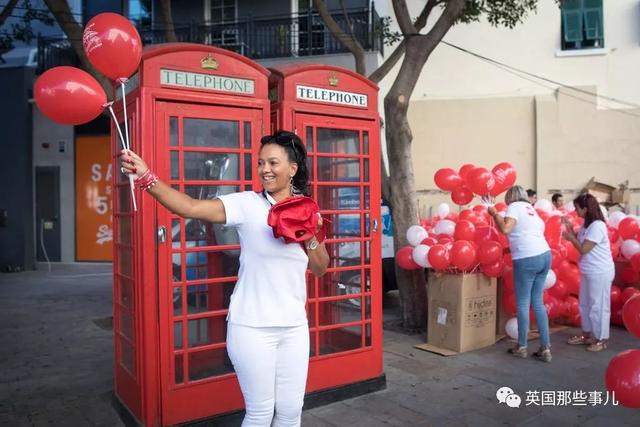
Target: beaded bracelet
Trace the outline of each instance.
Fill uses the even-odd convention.
[[[148,169],[140,176],[136,179],[134,183],[135,183],[136,187],[140,188],[145,191],[149,190],[156,184],[158,180],[158,176],[156,175]]]

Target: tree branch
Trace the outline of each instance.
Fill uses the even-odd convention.
[[[16,6],[18,2],[18,0],[10,0],[4,7],[2,11],[1,13],[0,11],[0,26],[2,26],[5,21],[11,14]]]
[[[167,42],[174,43],[178,41],[175,32],[172,13],[172,7],[171,0],[161,0],[161,6],[163,22],[165,32],[165,36],[167,40]]]
[[[354,55],[356,72],[362,75],[366,75],[365,53],[364,49],[354,36],[350,36],[344,32],[333,18],[329,12],[324,1],[325,0],[313,0],[314,6],[317,9],[325,24],[332,34],[336,38]]]
[[[411,34],[415,34],[416,30],[414,25],[411,21],[410,15],[405,0],[393,0],[392,3],[397,22],[403,35]]]

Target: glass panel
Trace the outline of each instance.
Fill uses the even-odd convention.
[[[185,118],[183,122],[184,132],[184,146],[197,147],[237,148],[240,148],[239,133],[239,122],[235,121],[204,119]]]
[[[370,222],[371,224],[370,214],[368,213],[364,215],[365,235],[365,237],[369,237],[370,235]]]
[[[317,332],[313,331],[311,331],[310,334],[310,357],[316,356],[316,340]]]
[[[338,243],[326,243],[327,251],[330,257],[330,267],[344,267],[360,265],[361,263],[361,242],[342,242]]]
[[[172,265],[173,281],[176,282],[181,282],[185,279],[183,279],[182,268],[182,258],[180,253],[174,253],[172,256]]]
[[[361,298],[357,296],[353,298],[334,301],[330,301],[320,302],[318,307],[319,313],[318,321],[321,326],[352,322],[362,320],[361,305]]]
[[[133,277],[132,270],[132,266],[131,262],[132,252],[129,248],[121,247],[119,249],[119,273],[130,278]]]
[[[119,324],[121,333],[130,340],[134,341],[133,319],[131,315],[128,310],[120,309],[120,319]]]
[[[318,181],[346,181],[351,182],[360,180],[360,168],[359,159],[339,158],[334,158],[318,157]]]
[[[361,347],[361,336],[362,332],[360,326],[353,326],[349,327],[324,331],[320,331],[320,355],[335,353],[343,351],[353,350]]]
[[[240,244],[236,227],[228,227],[222,224],[214,224],[200,220],[185,219],[185,242],[187,248],[220,245],[233,245]],[[237,250],[235,251],[226,251],[226,253],[239,255]]]
[[[308,270],[306,275],[307,291],[307,298],[315,298],[315,276],[309,271]]]
[[[307,314],[308,324],[310,328],[312,328],[316,326],[316,303],[314,302],[309,302],[307,305]]]
[[[127,370],[135,377],[136,373],[135,372],[134,358],[135,352],[134,348],[124,339],[120,337],[120,349],[121,355],[120,362],[123,367]]]
[[[311,127],[306,127],[306,147],[308,152],[313,152],[313,128]]]
[[[186,280],[190,281],[224,277],[233,277],[237,276],[239,268],[239,249],[233,249],[222,251],[212,251],[190,252],[185,253],[186,263]],[[174,281],[180,281],[184,280],[180,272],[181,260],[178,253],[173,255]]]
[[[118,198],[118,213],[127,213],[131,211],[131,202],[130,187],[128,182],[126,186],[117,186]],[[122,175],[121,173],[118,175]]]
[[[351,210],[360,209],[360,187],[335,187],[319,186],[317,199],[318,203],[322,209],[331,210]]]
[[[365,253],[364,257],[363,264],[370,264],[371,256],[371,241],[367,240],[364,242],[365,248]]]
[[[235,282],[227,282],[225,283],[191,285],[187,287],[187,309],[189,314],[208,312],[218,310],[229,309],[230,298],[235,286]]]
[[[371,324],[366,324],[365,327],[365,346],[370,347],[372,344],[372,339]]]
[[[348,271],[343,271],[327,273],[320,278],[318,290],[319,296],[320,297],[338,296],[350,294],[356,294],[361,292],[361,270],[352,270]]]
[[[247,153],[244,157],[244,175],[241,179],[247,180],[251,180],[252,176],[253,170],[255,166],[252,159],[252,155],[248,154]]]
[[[364,297],[365,305],[365,320],[370,319],[371,319],[371,297],[367,296]]]
[[[366,155],[369,154],[369,136],[368,131],[363,131],[363,153],[361,153]]]
[[[186,194],[196,199],[213,199],[219,196],[239,191],[239,186],[235,185],[186,185],[185,190]]]
[[[369,269],[365,269],[365,283],[364,292],[371,292],[371,273]]]
[[[239,180],[239,155],[232,153],[184,152],[184,180],[191,180],[216,181],[223,180]]]
[[[182,339],[182,321],[177,321],[175,322],[174,323],[174,349],[181,349],[183,344]]]
[[[122,278],[118,278],[119,285],[120,289],[120,302],[123,306],[127,308],[131,308],[133,304],[133,293],[132,284],[130,280]]]
[[[131,243],[131,217],[118,217],[118,243],[127,244]]]
[[[169,122],[169,132],[170,146],[178,146],[178,118],[176,117],[170,117]]]
[[[181,220],[178,218],[174,218],[176,219],[172,219],[172,224],[170,236],[172,243],[172,247],[175,248],[179,248],[181,244],[181,233],[182,235]]]
[[[175,151],[171,151],[170,154],[170,164],[171,162],[170,179],[173,180],[178,180],[179,178],[179,152]]]
[[[189,336],[189,347],[195,347],[218,343],[224,343],[227,329],[227,324],[225,316],[218,317],[211,317],[200,319],[188,320]]]
[[[365,182],[369,182],[369,159],[363,159],[363,172],[364,176],[363,181]]]
[[[244,148],[246,149],[250,149],[251,147],[251,123],[249,122],[245,122],[243,123],[244,129]]]
[[[181,354],[177,354],[179,355],[175,355],[174,359],[175,379],[175,383],[178,384],[182,383],[184,381],[183,366],[183,355]]]
[[[189,379],[192,381],[234,372],[232,364],[228,357],[226,350],[225,348],[196,352],[191,352],[188,357],[189,371]]]
[[[328,228],[327,237],[332,239],[345,238],[361,237],[361,227],[360,214],[336,214],[326,215],[331,222]]]
[[[366,210],[370,209],[370,188],[367,186],[365,186],[364,189],[364,193],[363,197],[364,201],[364,209]]]
[[[317,128],[317,138],[318,152],[338,153],[349,154],[359,154],[360,150],[359,144],[358,131],[323,128]]]
[[[174,316],[181,316],[182,314],[182,287],[174,287],[173,290],[173,300]]]

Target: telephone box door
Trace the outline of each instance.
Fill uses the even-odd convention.
[[[331,220],[327,246],[330,258],[329,270],[322,278],[310,279],[308,306],[311,343],[309,381],[308,392],[376,377],[382,374],[381,357],[382,339],[381,322],[381,277],[379,229],[380,207],[378,122],[372,120],[305,114],[295,115],[295,129],[307,146],[312,182],[312,191],[325,217]]]
[[[230,297],[236,282],[239,263],[238,237],[234,229],[202,221],[180,218],[158,204],[156,212],[158,231],[158,268],[162,413],[163,425],[171,425],[241,409],[244,402],[226,350],[226,317]],[[223,194],[254,189],[252,142],[258,140],[262,132],[262,111],[257,109],[170,102],[156,102],[157,157],[158,173],[163,181],[196,199],[213,199]]]

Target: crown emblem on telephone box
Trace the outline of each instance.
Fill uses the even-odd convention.
[[[219,65],[218,61],[210,54],[209,53],[206,57],[202,58],[201,63],[201,68],[206,69],[218,70]]]
[[[328,80],[330,85],[333,86],[337,86],[339,82],[339,80],[335,73],[333,72],[329,74]]]

